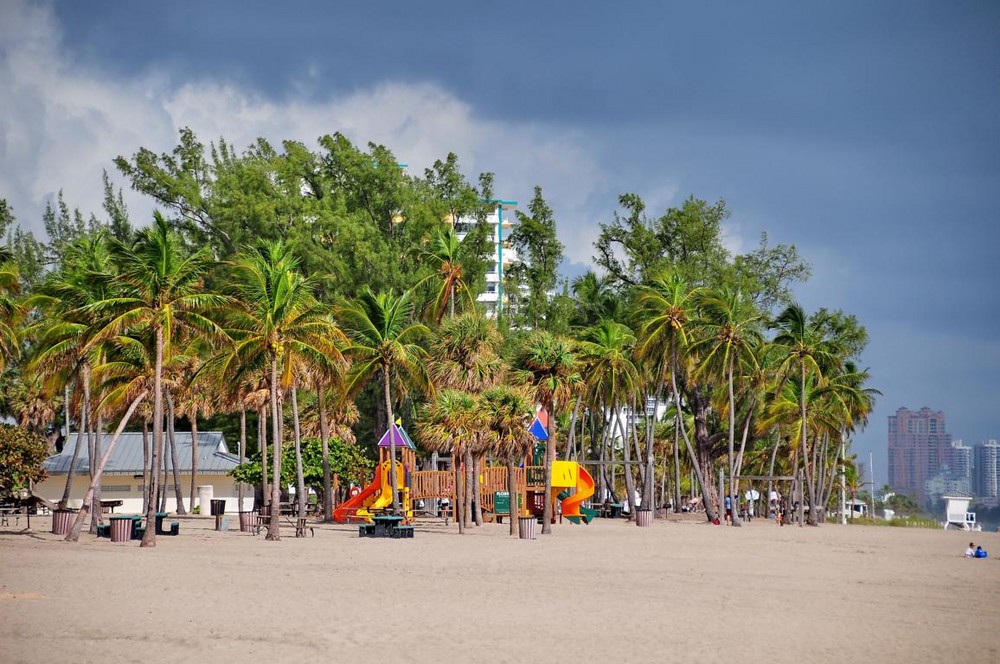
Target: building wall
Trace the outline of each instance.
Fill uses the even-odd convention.
[[[496,316],[497,307],[502,291],[502,279],[507,270],[517,259],[516,250],[510,245],[509,240],[515,218],[515,202],[502,202],[485,218],[485,222],[493,227],[493,260],[485,276],[486,287],[484,292],[478,296],[477,300],[484,305],[489,316]],[[463,240],[472,224],[479,223],[475,218],[460,217],[453,223],[459,240]]]
[[[1000,494],[1000,444],[995,440],[991,439],[983,442],[976,446],[975,451],[974,487],[976,496],[980,498],[997,498]]]
[[[924,483],[940,472],[943,465],[949,464],[951,460],[951,436],[945,429],[945,415],[943,411],[934,411],[925,407],[916,412],[904,408],[898,409],[896,415],[888,417],[888,466],[889,484],[896,492],[915,497],[920,504],[924,504],[928,498]]]
[[[128,514],[137,514],[142,512],[142,495],[143,485],[141,477],[135,478],[130,475],[103,475],[102,480],[102,500],[123,500],[122,506],[115,509],[115,513]],[[213,486],[212,499],[226,499],[226,512],[234,514],[240,511],[237,482],[231,476],[198,474],[198,486]],[[52,475],[34,487],[35,493],[54,503],[61,499],[65,485],[66,475]],[[89,487],[90,478],[86,474],[74,476],[69,507],[79,508]],[[192,507],[187,504],[191,485],[191,474],[180,474],[183,499],[189,514]],[[175,513],[177,508],[172,478],[167,485],[166,512]],[[254,487],[244,486],[244,497],[243,510],[250,510],[253,506]],[[205,514],[210,514],[207,504],[201,511]]]

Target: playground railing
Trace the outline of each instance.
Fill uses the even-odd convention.
[[[420,499],[445,498],[455,498],[455,485],[454,476],[451,471],[435,471],[416,471],[412,473],[411,482],[411,498],[415,500]]]

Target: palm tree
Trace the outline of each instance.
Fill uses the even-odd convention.
[[[704,429],[704,405],[707,401],[697,385],[690,378],[686,353],[691,342],[692,320],[696,317],[697,301],[701,296],[701,290],[692,287],[678,272],[664,272],[653,277],[648,285],[641,287],[638,298],[640,329],[636,353],[639,358],[651,362],[656,366],[666,366],[674,403],[675,425],[684,441],[703,494],[707,517],[710,521],[716,518],[710,472],[711,464],[707,448],[707,433]],[[695,451],[688,434],[681,398],[680,379],[685,380],[691,395],[690,404],[695,410],[695,434],[699,455]],[[675,451],[675,486],[680,487],[679,460]],[[678,492],[677,505],[681,501]]]
[[[477,407],[476,397],[459,390],[445,389],[436,393],[434,397],[423,409],[417,423],[417,429],[421,442],[427,450],[452,454],[456,492],[462,486],[460,460],[476,438],[477,433],[484,428],[483,413]],[[466,490],[462,496],[456,496],[456,509],[455,518],[461,535],[466,525],[469,493],[467,481]]]
[[[535,400],[548,414],[548,437],[546,441],[545,468],[545,505],[543,515],[542,534],[550,534],[553,515],[551,498],[552,488],[551,466],[555,452],[555,420],[560,409],[565,408],[582,381],[575,349],[571,340],[553,335],[544,331],[535,331],[525,337],[516,352],[513,365],[518,372],[521,381],[529,390]]]
[[[465,295],[467,304],[472,305],[472,297],[467,285],[463,279],[463,267],[460,261],[461,243],[452,227],[446,226],[436,230],[433,240],[433,249],[424,253],[435,266],[436,272],[433,276],[437,276],[439,281],[436,293],[431,303],[431,314],[435,324],[440,324],[447,310],[449,318],[455,317],[455,296],[460,293]]]
[[[508,367],[500,356],[503,339],[495,321],[488,319],[477,312],[472,312],[445,321],[439,329],[432,344],[429,372],[435,386],[440,389],[454,389],[477,395],[487,388],[496,385],[503,379]],[[471,490],[466,492],[466,518],[471,513],[472,496],[478,495],[480,474],[476,470],[489,446],[482,440],[476,440],[463,447],[466,472],[466,486]],[[475,501],[476,507],[473,517],[477,525],[482,525],[481,501]],[[460,462],[456,457],[455,464]]]
[[[824,336],[821,327],[807,317],[803,309],[797,304],[790,304],[770,325],[778,331],[772,343],[781,355],[781,366],[787,376],[797,369],[799,384],[799,408],[800,438],[802,449],[802,459],[805,477],[810,494],[816,497],[814,471],[809,461],[808,434],[808,415],[806,406],[807,380],[812,379],[818,388],[823,381],[823,368],[839,365],[841,348],[835,341]],[[810,525],[816,525],[818,506],[814,504],[809,516]]]
[[[222,330],[202,313],[209,308],[225,303],[226,299],[217,294],[203,292],[202,278],[213,261],[205,250],[186,256],[181,238],[172,230],[159,212],[154,212],[154,224],[143,231],[131,245],[111,239],[111,258],[117,269],[117,275],[95,275],[96,280],[114,282],[119,290],[107,298],[84,307],[84,311],[92,312],[100,323],[88,342],[89,347],[131,330],[151,329],[155,340],[153,403],[153,451],[150,462],[155,466],[163,451],[163,422],[164,402],[162,385],[164,358],[171,358],[177,328],[186,326],[204,333],[222,336]],[[140,546],[155,546],[155,529],[147,529]],[[155,519],[155,506],[151,503],[147,512],[147,519],[151,524]],[[151,484],[155,494],[158,476],[154,473]]]
[[[76,383],[75,400],[79,406],[77,439],[60,506],[65,507],[69,499],[77,460],[82,444],[82,435],[89,434],[92,438],[93,428],[91,402],[92,368],[103,361],[103,348],[89,344],[94,331],[99,328],[99,322],[90,306],[115,295],[116,285],[103,275],[114,274],[105,234],[98,233],[80,238],[65,250],[63,269],[50,275],[27,300],[27,305],[36,308],[42,315],[29,332],[36,340],[27,370],[43,375],[50,391],[64,390],[72,383]],[[89,465],[96,468],[96,459]],[[66,406],[72,410],[73,403]]]
[[[494,455],[506,462],[510,511],[510,535],[517,535],[517,521],[514,516],[518,511],[518,490],[515,472],[517,463],[529,454],[535,441],[528,428],[534,414],[533,402],[522,389],[506,385],[499,385],[483,391],[479,401],[479,408],[482,413],[485,425],[490,432],[490,441]]]
[[[5,259],[0,265],[0,373],[4,370],[9,363],[20,356],[20,338],[19,325],[25,311],[22,305],[15,299],[20,291],[19,274],[16,263]]]
[[[357,299],[339,309],[339,317],[349,340],[343,353],[353,361],[348,377],[347,388],[348,394],[356,394],[361,387],[377,375],[382,377],[384,400],[389,426],[395,421],[392,404],[393,388],[399,396],[411,386],[432,390],[424,363],[427,353],[420,344],[429,332],[426,327],[413,319],[414,305],[412,291],[407,291],[398,297],[384,292],[377,295],[366,289]],[[395,438],[390,435],[390,480],[393,491],[392,511],[399,513],[395,459]]]
[[[328,316],[328,311],[312,296],[313,283],[299,274],[297,260],[281,241],[264,243],[250,249],[236,261],[234,268],[236,279],[230,290],[240,305],[229,313],[228,331],[234,342],[233,350],[222,361],[222,376],[245,376],[254,369],[266,368],[269,374],[269,396],[272,436],[272,467],[271,510],[267,538],[273,542],[281,538],[277,507],[280,503],[282,450],[281,421],[278,404],[280,393],[285,390],[297,390],[298,378],[308,366],[331,368],[342,357],[335,343],[339,333]],[[304,491],[299,489],[300,500],[304,499]]]
[[[728,404],[728,464],[729,496],[734,517],[738,503],[738,488],[735,483],[736,467],[735,443],[736,423],[736,408],[735,397],[736,367],[747,365],[750,371],[756,370],[757,361],[754,349],[763,342],[758,325],[762,317],[756,310],[751,301],[738,290],[723,289],[705,297],[700,304],[704,335],[692,348],[703,351],[700,370],[713,372],[724,377],[727,388]],[[740,519],[734,518],[729,522],[735,526],[740,525]]]
[[[579,345],[579,357],[584,373],[589,402],[603,415],[607,426],[614,423],[618,426],[626,462],[631,461],[631,447],[621,412],[626,410],[639,390],[640,374],[632,359],[635,337],[626,325],[608,320],[604,320],[589,329]],[[631,466],[627,462],[625,472],[627,498],[630,513],[635,514],[634,478]]]

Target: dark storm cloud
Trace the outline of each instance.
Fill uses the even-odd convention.
[[[434,83],[464,101],[479,118],[577,131],[607,176],[589,188],[550,201],[556,210],[574,210],[562,223],[577,239],[614,212],[617,193],[636,191],[658,205],[655,214],[692,192],[707,199],[726,198],[745,249],[765,230],[773,242],[795,243],[816,268],[814,280],[798,291],[807,307],[844,308],[869,325],[874,339],[865,359],[884,395],[859,446],[862,458],[873,447],[884,475],[885,417],[901,405],[946,409],[951,432],[969,442],[1000,435],[998,416],[982,404],[998,403],[1000,285],[996,265],[1000,192],[1000,5],[994,2],[714,3],[499,3],[473,8],[467,3],[265,3],[261,2],[61,3],[55,5],[70,60],[120,79],[139,79],[153,70],[177,86],[192,80],[222,81],[245,87],[273,100],[330,98],[385,82]],[[537,172],[537,182],[548,187],[557,175]]]

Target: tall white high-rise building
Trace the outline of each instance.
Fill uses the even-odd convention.
[[[496,206],[491,213],[487,215],[483,222],[493,227],[493,264],[487,269],[485,290],[476,300],[484,305],[488,316],[495,317],[502,311],[504,305],[503,282],[505,272],[517,259],[516,251],[509,242],[509,237],[513,229],[517,201],[496,200]],[[479,223],[477,219],[468,217],[460,217],[453,222],[458,240],[463,240],[474,225]]]
[[[1000,444],[994,438],[980,443],[975,447],[974,490],[977,498],[1000,498]]]

